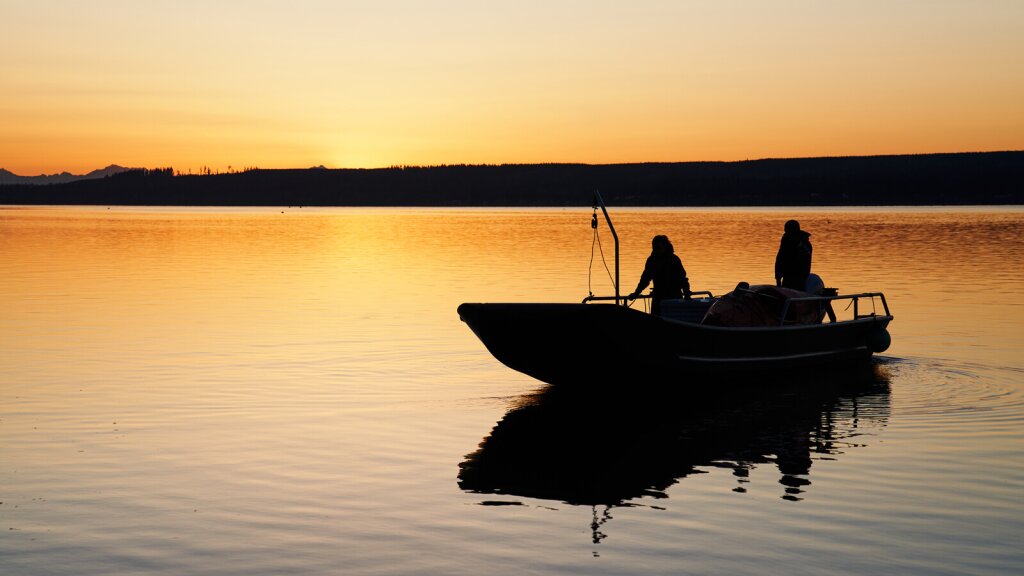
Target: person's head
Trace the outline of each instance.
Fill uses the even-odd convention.
[[[652,240],[652,252],[660,254],[670,254],[674,253],[674,248],[667,236],[663,235],[655,235]]]
[[[784,226],[784,231],[787,233],[791,233],[800,231],[800,226],[798,221],[790,219],[786,222]]]

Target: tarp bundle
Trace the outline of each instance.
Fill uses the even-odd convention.
[[[813,295],[801,291],[769,285],[755,285],[745,289],[740,288],[719,298],[708,311],[700,323],[705,325],[733,327],[779,326],[784,303],[789,298],[805,297]],[[822,321],[823,310],[819,302],[792,302],[787,310],[786,324],[818,324]]]

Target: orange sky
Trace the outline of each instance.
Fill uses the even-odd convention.
[[[385,2],[275,1],[81,2],[0,0],[0,167],[21,174],[84,172],[110,164],[198,170],[202,167],[372,167],[396,164],[730,160],[750,158],[1024,149],[1024,2],[923,0],[837,2],[803,1],[532,1],[498,3],[462,0]]]

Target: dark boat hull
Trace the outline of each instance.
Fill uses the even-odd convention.
[[[875,316],[834,323],[772,327],[718,327],[665,319],[621,306],[582,304],[467,304],[458,307],[458,313],[495,357],[509,367],[550,384],[579,383],[598,380],[627,381],[676,381],[694,373],[709,374],[789,370],[869,360],[874,352],[884,348],[890,316]]]

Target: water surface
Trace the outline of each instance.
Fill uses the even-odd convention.
[[[6,208],[0,217],[0,574],[408,574],[553,573],[1003,574],[1024,572],[1024,393],[1024,309],[1024,212],[1018,209],[616,210],[625,292],[634,287],[654,233],[670,235],[696,289],[726,292],[739,281],[770,282],[782,223],[795,216],[812,235],[815,272],[842,291],[884,290],[894,314],[893,344],[868,375],[851,383],[809,374],[817,393],[752,395],[700,406],[680,395],[637,394],[631,388],[567,397],[503,366],[491,357],[454,313],[463,301],[578,301],[589,292],[612,292],[592,234],[589,210]],[[595,341],[593,363],[609,352],[643,356],[643,349],[610,351]],[[603,230],[600,243],[611,267],[611,236]]]

